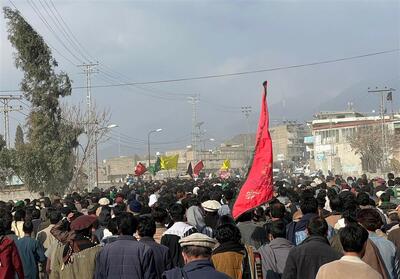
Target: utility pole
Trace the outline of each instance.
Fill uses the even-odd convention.
[[[376,87],[373,89],[368,88],[368,92],[371,93],[376,93],[381,94],[380,112],[381,122],[381,135],[383,159],[382,162],[382,172],[387,169],[388,163],[388,155],[387,142],[386,138],[387,138],[386,132],[385,121],[386,107],[385,98],[389,92],[391,92],[395,91],[395,89],[385,86],[384,88],[380,88]]]
[[[4,104],[0,111],[3,113],[4,117],[4,139],[6,143],[6,147],[10,149],[10,137],[11,139],[10,132],[9,117],[9,113],[15,111],[21,111],[23,106],[19,106],[19,108],[13,108],[15,107],[9,105],[10,102],[14,100],[21,100],[23,96],[19,95],[0,95],[0,103]]]
[[[191,105],[192,103],[192,143],[193,161],[195,161],[196,163],[197,149],[198,134],[197,131],[197,103],[199,102],[199,98],[198,95],[194,95],[190,97],[188,97],[188,101]]]
[[[250,160],[250,130],[249,117],[252,111],[252,107],[250,106],[242,106],[241,109],[241,111],[244,115],[246,119],[246,133],[247,133],[244,139],[244,145],[246,160],[246,164],[248,164]]]
[[[96,148],[97,137],[96,133],[97,127],[94,127],[98,124],[95,122],[93,108],[92,104],[91,87],[91,74],[98,72],[93,68],[99,64],[97,63],[87,63],[77,66],[79,67],[83,67],[83,71],[86,76],[86,86],[87,92],[86,96],[87,114],[87,123],[86,128],[88,139],[88,153],[89,151],[88,158],[87,170],[88,180],[88,191],[91,191],[94,184],[96,184],[96,176],[97,170],[95,170],[96,166],[96,152],[95,148]]]

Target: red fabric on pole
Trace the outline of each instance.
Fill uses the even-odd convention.
[[[143,164],[139,162],[135,168],[134,175],[136,176],[140,176],[146,172],[147,170],[147,169]]]
[[[193,170],[193,173],[197,176],[199,175],[201,170],[204,168],[204,165],[201,159],[195,166]]]
[[[256,143],[252,165],[246,180],[241,189],[234,205],[233,210],[233,218],[236,219],[245,212],[269,201],[273,195],[273,160],[272,143],[269,131],[269,118],[266,98],[267,92],[267,83],[266,80],[263,84],[263,92],[262,103],[259,121],[259,124],[256,137]]]

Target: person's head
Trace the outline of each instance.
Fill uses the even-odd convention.
[[[284,187],[282,186],[278,188],[278,192],[279,196],[284,197],[288,196],[287,195],[287,189]]]
[[[369,231],[373,232],[382,227],[382,223],[383,223],[381,218],[380,215],[376,209],[368,208],[367,209],[363,209],[358,212],[357,215],[357,220],[363,227]]]
[[[140,237],[149,237],[153,238],[153,237],[156,232],[156,224],[153,218],[146,216],[142,216],[140,217],[139,217],[137,230]]]
[[[133,236],[137,230],[138,222],[137,218],[132,214],[128,212],[122,212],[117,218],[118,231],[120,235],[126,235]]]
[[[313,218],[308,222],[307,229],[309,236],[319,236],[326,237],[328,233],[328,225],[325,219],[318,216]]]
[[[365,192],[362,192],[358,193],[358,194],[356,198],[356,203],[357,201],[358,205],[362,206],[366,206],[370,204],[370,199],[369,195]]]
[[[271,221],[271,225],[268,237],[270,241],[276,238],[285,238],[286,236],[286,228],[285,223],[281,220]]]
[[[301,200],[300,205],[301,213],[302,211],[303,215],[310,213],[314,213],[317,214],[318,212],[318,203],[316,199],[312,197],[308,197],[306,198]]]
[[[345,254],[355,254],[360,257],[364,256],[366,244],[369,235],[367,230],[360,225],[355,223],[348,225],[340,230],[339,233],[340,241],[344,250]]]
[[[399,215],[397,211],[392,211],[388,213],[388,217],[391,223],[392,222],[399,222],[400,220],[400,219]]]
[[[185,208],[180,204],[175,204],[171,206],[169,212],[171,219],[175,222],[184,221],[185,212]]]
[[[271,218],[275,218],[280,219],[284,218],[286,210],[284,205],[281,203],[273,203],[270,207],[270,214]]]
[[[389,202],[390,200],[390,194],[385,192],[381,194],[379,198],[381,202]]]
[[[206,259],[210,259],[212,250],[215,246],[216,242],[215,240],[203,234],[199,233],[195,233],[179,240],[179,242],[182,248],[182,254],[185,264],[189,263],[195,260]]]
[[[62,216],[60,211],[56,210],[51,210],[53,211],[50,211],[49,215],[50,223],[54,225],[55,224],[56,224],[61,220]]]
[[[215,232],[215,237],[220,244],[222,244],[231,241],[236,243],[240,243],[241,238],[241,234],[240,231],[236,225],[232,224],[225,224],[218,227],[217,228]]]
[[[14,220],[17,221],[24,221],[26,213],[25,214],[25,210],[21,209],[20,209],[16,210],[16,211],[14,215]]]
[[[40,210],[39,210],[36,208],[35,207],[32,211],[32,219],[40,219]]]
[[[163,208],[159,207],[156,207],[152,209],[151,215],[156,223],[163,224],[164,224],[166,220],[168,215],[167,211]]]
[[[395,178],[394,174],[393,173],[389,173],[388,172],[387,177],[389,180],[394,180]]]
[[[340,198],[338,197],[340,196],[336,196],[336,197],[330,200],[330,206],[332,210],[333,211],[338,212],[342,212],[343,208],[342,210],[342,202]]]
[[[31,234],[33,231],[33,224],[32,222],[28,220],[29,221],[25,221],[23,225],[23,232],[27,235],[31,235]]]

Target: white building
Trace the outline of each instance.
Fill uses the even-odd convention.
[[[311,123],[312,132],[314,145],[312,152],[315,164],[315,169],[321,169],[326,175],[330,169],[333,173],[348,175],[359,175],[366,171],[359,155],[355,154],[350,145],[348,138],[355,134],[358,128],[363,127],[367,127],[377,125],[382,125],[382,116],[368,116],[352,111],[344,112],[320,112]],[[388,135],[396,134],[400,135],[400,114],[385,116],[384,121],[385,130]],[[399,159],[399,146],[397,146],[392,154],[388,154],[389,158],[394,158]]]

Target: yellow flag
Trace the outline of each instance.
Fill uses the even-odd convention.
[[[178,162],[179,154],[175,155],[169,156],[161,156],[161,163],[160,161],[161,168],[162,170],[177,169],[178,165]]]
[[[226,161],[225,159],[221,167],[221,170],[229,170],[230,168],[230,160],[227,159]]]

